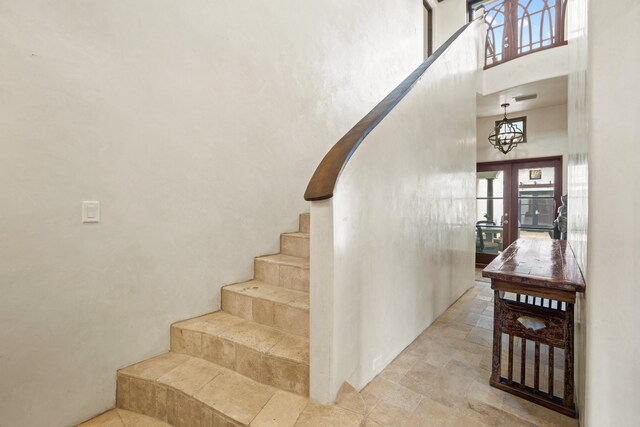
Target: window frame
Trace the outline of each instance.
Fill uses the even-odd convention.
[[[527,141],[527,116],[520,116],[522,117],[518,117],[508,118],[509,123],[513,124],[513,122],[519,122],[521,121],[523,125],[522,124],[523,140],[519,143],[526,143]],[[496,120],[495,123],[494,128],[497,128],[500,122],[501,122],[505,119],[499,119],[501,120]]]

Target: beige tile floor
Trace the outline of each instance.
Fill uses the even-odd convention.
[[[383,371],[360,392],[366,404],[367,426],[557,426],[578,426],[577,421],[489,386],[492,338],[493,295],[488,282],[484,281],[477,271],[475,286],[466,293],[428,328]]]

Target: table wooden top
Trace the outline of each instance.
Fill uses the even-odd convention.
[[[482,275],[490,278],[518,284],[537,286],[568,291],[583,292],[585,288],[585,282],[574,255],[573,251],[567,241],[547,239],[522,238],[517,240],[508,247],[484,269]]]

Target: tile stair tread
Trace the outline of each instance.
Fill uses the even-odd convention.
[[[143,379],[174,389],[239,422],[246,426],[256,416],[276,392],[276,388],[260,383],[231,370],[210,362],[195,357],[172,353],[166,353],[155,358],[144,361],[130,367],[119,370],[118,375],[133,376],[139,372],[164,372],[158,378],[148,377]],[[170,367],[165,361],[172,360],[179,362],[176,366]],[[185,377],[185,373],[191,376],[184,382],[175,379]],[[196,367],[200,368],[202,372],[197,371]]]
[[[139,378],[163,386],[173,388],[241,425],[254,425],[253,421],[261,425],[280,418],[288,425],[299,424],[296,420],[305,425],[316,425],[314,421],[327,423],[327,416],[331,416],[337,422],[351,421],[344,426],[359,426],[363,420],[361,415],[336,406],[323,406],[311,403],[308,399],[253,380],[243,375],[213,363],[194,357],[170,352],[119,370],[117,375]],[[99,426],[104,414],[86,423],[86,427]],[[145,416],[149,421],[148,426],[166,426],[167,424]],[[112,416],[119,411],[130,413],[121,409],[116,409],[107,413]],[[143,377],[139,373],[147,373]],[[91,424],[94,420],[98,423]]]
[[[169,424],[148,416],[122,409],[112,409],[98,416],[79,425],[78,427],[121,427],[135,426],[158,427],[171,427]]]
[[[281,254],[275,254],[273,255],[262,256],[256,258],[257,260],[272,263],[305,269],[309,269],[309,258],[296,257],[291,255]]]
[[[307,292],[294,290],[280,286],[271,284],[257,280],[253,280],[226,286],[222,290],[236,293],[254,298],[258,298],[307,310],[309,309],[309,293]]]
[[[210,335],[218,335],[222,330],[227,329],[231,326],[237,323],[246,322],[246,320],[223,311],[218,311],[190,319],[177,322],[171,326],[207,334]]]
[[[292,386],[285,381],[276,381],[278,387],[257,381],[236,371],[204,359],[200,347],[193,355],[174,352],[169,352],[119,370],[117,400],[125,402],[124,407],[128,407],[132,402],[130,398],[134,392],[146,396],[135,411],[157,415],[161,419],[167,419],[167,414],[161,415],[160,409],[149,410],[150,386],[155,400],[156,391],[173,389],[188,397],[189,402],[198,401],[202,411],[192,421],[200,417],[206,422],[257,426],[270,425],[304,425],[333,424],[360,426],[363,419],[360,415],[336,406],[324,406],[313,404],[305,397],[278,388],[297,389],[298,383]],[[238,352],[258,352],[270,369],[293,369],[295,373],[306,372],[308,378],[309,356],[309,339],[224,312],[220,311],[172,324],[172,347],[174,330],[184,337],[179,345],[195,346],[199,340],[202,347],[204,339],[235,344]],[[309,308],[308,278],[309,263],[310,213],[302,213],[299,218],[299,231],[281,234],[281,242],[292,255],[281,253],[256,257],[262,268],[282,275],[276,278],[277,286],[257,279],[227,286],[224,291],[261,299],[301,310],[285,309],[304,317]],[[119,407],[88,421],[85,426],[112,425],[125,427],[130,425],[167,426],[164,422]],[[186,410],[183,404],[173,401],[175,413]],[[264,307],[274,306],[263,301]],[[165,404],[169,405],[169,395]]]
[[[288,232],[286,233],[282,233],[282,235],[291,237],[298,238],[309,239],[310,237],[310,233],[300,232]]]
[[[309,339],[286,332],[232,315],[223,311],[219,311],[207,315],[176,323],[173,327],[185,329],[217,337],[265,354],[309,366]]]
[[[168,352],[152,358],[129,366],[121,369],[117,372],[123,373],[131,377],[154,381],[185,362],[190,359],[190,356],[171,352]]]

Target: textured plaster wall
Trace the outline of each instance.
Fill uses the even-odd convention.
[[[587,292],[577,303],[577,391],[581,425],[590,427],[611,426],[636,426],[640,417],[640,397],[636,385],[640,383],[639,346],[636,326],[640,321],[640,313],[634,303],[640,296],[637,284],[640,254],[638,217],[640,213],[640,193],[635,189],[640,176],[637,165],[640,158],[640,149],[636,141],[633,124],[640,115],[640,103],[637,98],[640,84],[636,71],[640,68],[640,4],[634,1],[602,2],[582,0],[572,0],[569,5],[570,28],[569,119],[569,237],[587,281]],[[611,149],[614,140],[618,148]]]
[[[219,309],[220,286],[252,277],[252,257],[278,251],[278,233],[296,228],[297,214],[309,208],[302,198],[307,181],[321,157],[331,145],[422,61],[422,4],[416,0],[358,2],[243,1],[93,0],[0,0],[0,291],[0,424],[10,426],[69,426],[114,406],[116,369],[167,350],[170,323]],[[102,201],[102,223],[88,225],[79,223],[81,200]]]
[[[520,57],[487,69],[482,74],[482,91],[483,95],[490,94],[522,85],[534,82],[541,81],[567,75],[568,71],[569,49],[565,45],[551,49],[547,49]]]
[[[429,0],[430,4],[434,9],[433,21],[434,27],[434,51],[441,45],[445,43],[449,38],[453,34],[461,27],[467,23],[466,0],[449,0],[444,2],[440,2],[436,0]]]
[[[455,300],[473,284],[474,257],[476,96],[478,69],[478,55],[482,25],[477,21],[438,58],[408,94],[366,138],[345,167],[336,187],[332,200],[312,204],[311,335],[311,397],[329,403],[344,380],[359,388],[363,387]]]
[[[466,0],[450,0],[446,2],[441,2],[437,0],[422,0],[427,2],[432,9],[432,29],[433,41],[432,45],[434,53],[437,48],[448,40],[450,36],[456,32],[461,27],[467,23],[466,4]],[[427,12],[423,2],[421,1],[423,13],[423,56],[426,60],[427,52],[428,34],[426,30],[427,20]]]
[[[591,285],[587,272],[587,251],[589,200],[588,184],[589,112],[587,108],[588,29],[588,0],[570,0],[567,9],[568,18],[567,31],[569,58],[568,89],[568,147],[566,160],[567,166],[568,202],[568,238],[587,283],[589,294]],[[586,340],[587,314],[586,294],[580,294],[575,305],[575,329],[576,399],[581,425],[588,425],[585,405],[586,393],[585,371],[587,358],[587,344]]]
[[[588,48],[586,82],[586,94],[589,124],[588,147],[588,224],[586,320],[586,363],[585,367],[586,395],[583,423],[588,426],[636,426],[640,417],[640,394],[637,387],[640,382],[640,343],[637,338],[640,315],[636,302],[640,297],[638,282],[640,275],[640,224],[640,192],[636,189],[640,178],[640,146],[637,142],[636,124],[640,115],[640,103],[637,95],[640,91],[638,72],[640,65],[640,3],[632,0],[622,0],[614,2],[589,1],[588,14]]]

